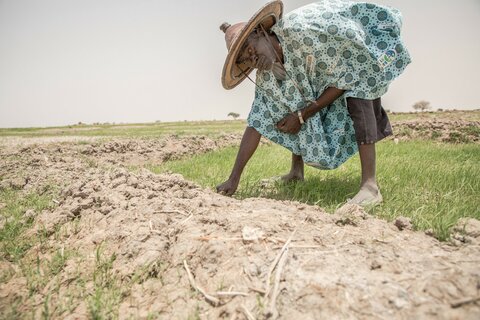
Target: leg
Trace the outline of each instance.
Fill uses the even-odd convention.
[[[362,204],[374,204],[378,203],[382,201],[382,197],[379,190],[376,180],[376,157],[375,144],[374,143],[370,144],[359,144],[359,152],[361,165],[362,175],[361,183],[359,192],[355,196],[349,203]]]
[[[304,165],[302,157],[293,153],[292,154],[292,160],[291,169],[289,173],[283,176],[281,176],[281,179],[286,182],[295,181],[303,181],[304,179]]]
[[[381,202],[382,198],[376,180],[376,160],[375,143],[392,134],[391,126],[386,113],[381,105],[381,99],[368,100],[353,98],[347,98],[347,104],[348,110],[353,122],[359,150],[362,174],[362,178],[359,191],[350,202],[360,204],[375,204]]]
[[[230,175],[229,179],[223,183],[217,186],[217,192],[222,193],[229,196],[234,194],[238,186],[241,175],[245,166],[255,151],[259,143],[261,136],[255,129],[251,127],[247,127],[245,130],[236,159],[234,166]]]

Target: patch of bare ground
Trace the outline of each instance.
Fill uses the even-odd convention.
[[[478,220],[464,220],[453,230],[452,243],[442,243],[424,233],[411,231],[407,220],[391,223],[371,217],[358,207],[346,207],[334,214],[328,214],[320,208],[299,203],[259,199],[236,200],[205,190],[175,174],[156,175],[144,169],[137,172],[129,172],[123,165],[156,162],[206,151],[239,142],[240,136],[230,136],[214,140],[205,137],[181,138],[170,137],[160,140],[116,140],[78,144],[45,144],[1,149],[0,188],[12,188],[24,192],[43,189],[52,183],[60,189],[53,209],[27,213],[36,220],[25,236],[44,239],[32,246],[18,263],[1,258],[0,313],[9,315],[13,305],[16,313],[25,316],[75,319],[92,317],[118,318],[211,319],[259,319],[263,318],[300,319],[342,318],[363,319],[425,318],[436,319],[478,319],[480,312],[480,228]]]
[[[423,139],[433,140],[442,142],[453,143],[480,143],[480,121],[437,119],[420,119],[414,120],[397,121],[392,124],[394,131],[394,137],[400,140]]]

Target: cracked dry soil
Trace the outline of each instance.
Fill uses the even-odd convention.
[[[211,150],[239,141],[240,137],[230,136],[215,140],[206,137],[184,138],[168,137],[162,140],[120,139],[82,143],[55,142],[1,145],[1,188],[15,188],[24,192],[42,192],[46,185],[57,185],[60,189],[53,208],[42,212],[27,212],[36,219],[26,235],[35,237],[41,232],[47,237],[43,244],[32,247],[23,259],[50,261],[56,252],[75,251],[66,260],[60,271],[49,279],[41,290],[29,292],[27,279],[16,264],[3,259],[0,265],[1,274],[11,274],[0,285],[0,313],[4,314],[15,301],[23,301],[18,310],[21,314],[40,318],[47,304],[53,318],[80,319],[92,317],[92,306],[88,303],[98,290],[98,278],[93,277],[99,262],[99,253],[110,258],[109,275],[117,283],[99,283],[109,289],[116,288],[118,292],[111,315],[121,318],[202,319],[253,319],[270,318],[291,319],[479,319],[480,313],[478,299],[480,292],[480,222],[472,219],[460,221],[455,244],[440,242],[424,233],[410,230],[407,222],[389,223],[370,216],[357,207],[350,207],[331,215],[320,208],[299,203],[256,198],[241,200],[225,197],[200,187],[176,174],[155,175],[145,169],[133,172],[126,169],[127,165],[161,161]]]

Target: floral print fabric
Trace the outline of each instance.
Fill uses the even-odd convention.
[[[253,104],[248,119],[248,125],[254,128],[265,137],[285,147],[297,155],[301,155],[306,164],[322,169],[335,169],[357,152],[357,146],[353,124],[346,107],[346,97],[353,97],[372,100],[380,97],[386,92],[391,81],[400,75],[410,62],[410,57],[400,38],[400,32],[402,21],[400,12],[392,8],[366,3],[332,0],[325,0],[302,7],[285,15],[272,29],[279,39],[284,55],[284,66],[289,76],[283,81],[277,80],[271,71],[258,71],[256,79],[257,87]],[[288,114],[308,106],[308,101],[316,100],[328,86],[347,90],[339,99],[306,121],[299,133],[289,134],[278,131],[274,125]]]

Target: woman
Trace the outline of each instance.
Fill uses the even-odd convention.
[[[231,196],[236,190],[243,169],[258,145],[261,135],[293,151],[291,172],[281,178],[285,180],[303,180],[303,163],[322,169],[335,169],[359,150],[362,172],[360,190],[350,202],[362,205],[378,204],[383,200],[376,181],[376,164],[375,143],[392,134],[391,126],[387,116],[381,105],[380,97],[386,92],[391,81],[400,75],[410,62],[410,57],[400,38],[401,15],[398,10],[367,3],[321,1],[298,9],[281,18],[283,6],[281,1],[273,1],[264,6],[246,23],[222,25],[229,51],[223,71],[222,82],[226,89],[231,89],[244,80],[253,69],[257,69],[255,98],[234,167],[228,180],[218,186],[217,191]]]

